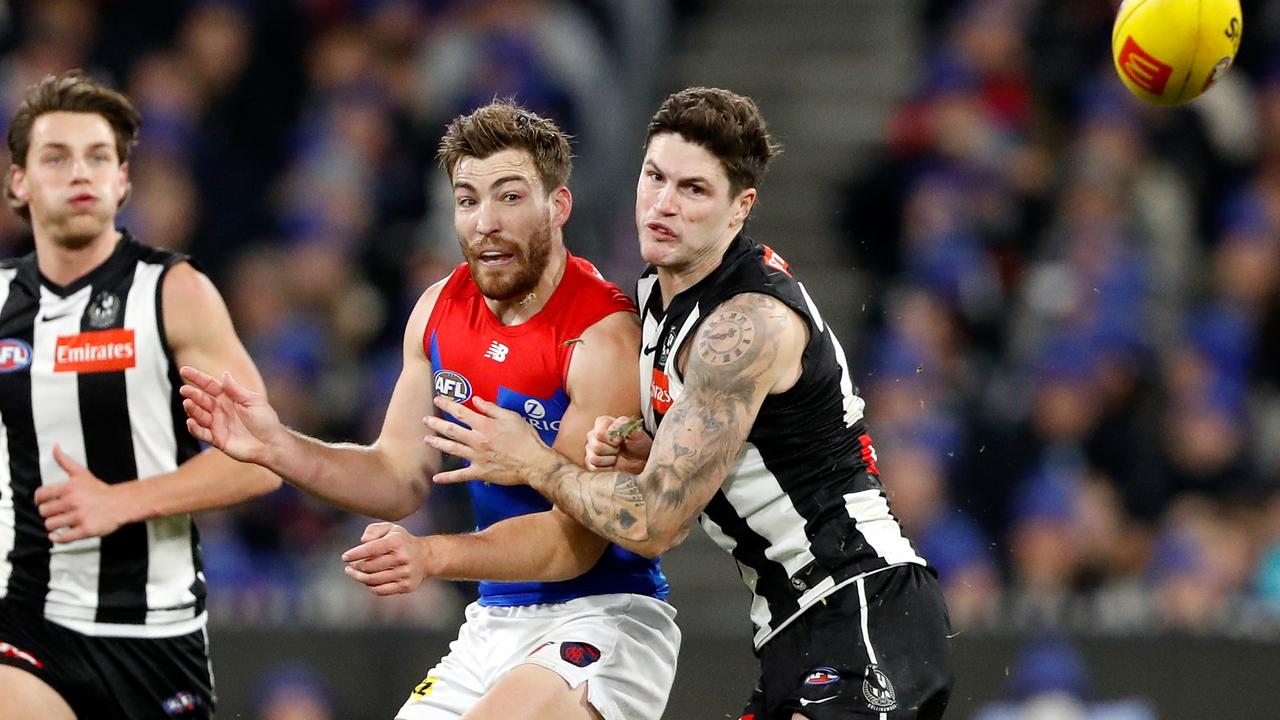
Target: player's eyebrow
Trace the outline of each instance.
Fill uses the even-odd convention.
[[[503,176],[494,181],[491,185],[497,187],[509,182],[520,182],[527,185],[529,184],[529,179],[521,175],[512,174],[512,175]],[[454,189],[464,189],[473,192],[478,192],[477,188],[471,182],[463,180],[454,181]]]
[[[673,178],[678,184],[695,184],[710,185],[709,179],[699,175],[677,178]],[[651,160],[645,160],[645,166],[652,169],[665,176],[671,178],[671,174],[664,170]]]
[[[71,150],[72,148],[70,144],[60,141],[46,141],[37,146],[36,150],[52,149],[59,150]],[[113,147],[111,143],[102,141],[90,144],[87,149],[94,150]]]

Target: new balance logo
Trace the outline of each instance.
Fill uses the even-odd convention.
[[[484,358],[488,358],[500,363],[504,362],[509,352],[509,347],[494,340],[488,349],[484,354]]]

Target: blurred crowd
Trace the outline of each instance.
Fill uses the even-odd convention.
[[[1087,632],[1275,633],[1280,623],[1280,118],[1280,6],[1244,1],[1244,40],[1236,66],[1217,87],[1188,106],[1174,109],[1143,105],[1124,90],[1111,63],[1110,38],[1116,3],[1106,0],[925,2],[918,81],[894,114],[877,161],[850,182],[842,215],[852,260],[868,274],[878,305],[858,341],[862,382],[887,487],[911,537],[940,571],[958,627],[1019,631],[1048,626]]]
[[[451,191],[434,155],[446,121],[494,98],[512,97],[555,120],[574,136],[574,214],[566,233],[573,251],[593,258],[629,225],[633,170],[640,157],[645,118],[672,41],[673,18],[695,11],[698,2],[606,0],[230,0],[42,0],[0,4],[0,96],[8,117],[26,87],[46,74],[78,67],[128,93],[144,117],[139,147],[130,164],[132,193],[120,221],[146,243],[187,251],[223,292],[241,337],[264,375],[273,403],[288,424],[320,437],[368,441],[375,437],[400,364],[401,331],[416,297],[461,260],[451,219]],[[336,555],[357,541],[366,521],[329,508],[287,487],[267,498],[201,519],[213,612],[244,620],[361,621]],[[442,584],[416,600],[369,603],[370,620],[452,625],[457,594]],[[466,530],[470,524],[465,493],[443,488],[427,510],[405,521],[416,532]],[[29,252],[29,231],[14,215],[0,213],[0,257]]]
[[[1096,632],[1278,632],[1280,609],[1280,5],[1247,0],[1239,63],[1208,94],[1184,109],[1148,108],[1127,95],[1110,66],[1111,0],[922,0],[918,78],[891,119],[876,160],[853,177],[830,222],[843,225],[846,255],[872,286],[865,324],[844,331],[887,486],[907,531],[943,578],[957,627],[994,630],[1049,626]],[[494,97],[511,97],[558,120],[576,139],[569,244],[627,289],[635,266],[631,201],[646,120],[688,23],[710,0],[193,0],[179,1],[43,0],[0,5],[0,97],[11,110],[25,86],[47,73],[78,66],[126,91],[145,119],[123,221],[142,241],[188,251],[217,284],[285,422],[320,437],[366,441],[375,436],[400,363],[400,331],[415,298],[459,260],[445,178],[434,162],[435,146],[446,120]],[[336,557],[357,541],[366,520],[333,510],[287,487],[266,498],[200,519],[214,614],[241,620],[450,625],[465,597],[454,585],[430,584],[413,598],[360,604]],[[404,522],[415,532],[464,532],[471,522],[462,490],[441,487],[427,508]],[[31,242],[17,217],[0,213],[0,256],[26,253]]]

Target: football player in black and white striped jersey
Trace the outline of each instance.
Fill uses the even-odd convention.
[[[8,141],[13,160],[4,190],[12,208],[32,226],[36,252],[0,263],[0,716],[6,720],[66,720],[70,718],[209,718],[215,702],[205,631],[205,581],[192,512],[229,505],[279,487],[280,479],[260,467],[238,463],[217,450],[204,452],[186,430],[179,392],[179,364],[231,371],[259,391],[262,380],[234,330],[222,299],[210,281],[176,253],[147,247],[116,226],[116,215],[129,190],[128,161],[141,121],[128,98],[74,71],[44,79],[30,88],[10,122]]]

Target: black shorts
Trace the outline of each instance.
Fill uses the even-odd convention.
[[[172,638],[146,639],[87,636],[48,621],[41,616],[0,600],[0,664],[16,667],[34,674],[59,693],[81,720],[92,718],[128,720],[207,720],[213,716],[215,699],[204,630]]]
[[[953,685],[949,643],[950,623],[943,596],[932,573],[920,565],[909,564],[881,571],[848,584],[804,612],[759,649],[762,676],[740,720],[789,720],[795,712],[813,720],[872,718],[929,720],[943,716]]]

